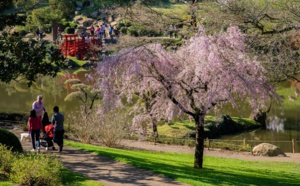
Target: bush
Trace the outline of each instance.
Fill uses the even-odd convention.
[[[127,29],[126,33],[131,36],[135,36],[135,37],[139,36],[138,32],[137,27],[133,26],[131,26]]]
[[[1,0],[0,5],[0,11],[4,10],[11,7],[13,4],[13,0]]]
[[[77,139],[81,142],[86,143],[101,143],[109,147],[117,146],[121,140],[128,136],[129,132],[129,126],[128,117],[125,117],[123,112],[120,110],[113,110],[107,113],[103,113],[100,106],[94,111],[90,111],[86,114],[86,109],[83,105],[78,112],[74,114],[68,116],[68,121],[72,124],[71,133],[72,137]]]
[[[60,161],[59,161],[53,156],[45,155],[41,155],[33,153],[28,154],[21,154],[12,164],[10,178],[13,182],[19,185],[43,185],[52,186],[60,185],[61,181],[61,171],[63,167]]]
[[[71,22],[69,23],[70,27],[71,27],[76,29],[78,26],[76,23]]]
[[[9,177],[11,170],[12,163],[15,161],[15,158],[11,150],[9,149],[4,145],[0,144],[0,181],[2,177],[3,178],[9,178]]]
[[[75,29],[70,27],[66,27],[64,31],[65,33],[70,34],[74,34],[75,33]]]
[[[0,128],[0,144],[6,145],[9,149],[10,147],[13,152],[22,152],[23,150],[22,146],[17,136],[14,134],[4,129]]]
[[[28,114],[24,113],[11,113],[1,112],[0,115],[0,120],[4,120],[19,121],[27,121]]]
[[[125,27],[121,27],[119,30],[121,33],[126,34],[127,32],[127,28]]]

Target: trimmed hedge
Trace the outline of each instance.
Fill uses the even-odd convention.
[[[18,138],[15,134],[12,133],[7,130],[0,128],[0,143],[7,146],[8,148],[12,148],[12,151],[15,152],[23,152],[23,149],[21,144]]]
[[[3,120],[18,121],[27,121],[27,119],[29,115],[25,113],[11,113],[1,112],[0,115],[0,121]]]

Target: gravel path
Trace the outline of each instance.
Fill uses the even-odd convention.
[[[82,151],[69,147],[64,147],[63,152],[59,153],[51,150],[46,151],[43,147],[40,153],[49,153],[57,155],[62,161],[65,167],[88,177],[105,185],[114,186],[118,186],[120,185],[125,186],[142,185],[146,186],[150,185],[171,186],[175,186],[186,185],[152,172],[134,167],[130,165],[115,161],[109,158],[97,156],[87,152]],[[288,157],[268,157],[254,156],[247,152],[238,152],[219,150],[209,150],[205,149],[204,154],[206,156],[212,156],[228,158],[234,158],[246,160],[263,160],[270,161],[293,162],[300,163],[300,153],[286,153]],[[155,145],[149,142],[143,142],[124,140],[122,144],[124,148],[146,150],[162,152],[172,152],[194,154],[194,148],[184,146],[180,146],[160,144]],[[31,144],[27,139],[22,141],[23,148],[26,150],[31,150]],[[21,132],[17,130],[12,130],[19,137]]]

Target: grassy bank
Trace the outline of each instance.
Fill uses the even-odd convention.
[[[234,159],[205,156],[204,159],[204,169],[200,170],[193,169],[193,155],[189,154],[165,153],[161,153],[145,151],[138,151],[118,149],[84,144],[82,144],[70,141],[66,141],[66,145],[74,147],[81,150],[92,152],[97,155],[108,157],[122,162],[130,164],[136,167],[149,170],[163,175],[178,181],[192,185],[271,185],[275,186],[290,185],[297,185],[294,183],[300,183],[300,174],[299,163],[293,163],[265,161],[247,161]]]
[[[177,121],[158,126],[158,128],[159,134],[168,137],[175,137],[181,138],[188,137],[189,133],[195,132],[195,124],[193,120],[189,121],[190,120],[184,120],[182,121]],[[260,124],[250,119],[246,118],[235,117],[231,117],[234,122],[235,122],[245,130],[247,130],[260,127]],[[216,124],[220,121],[214,116],[206,116],[205,119],[205,123],[209,125],[210,124]],[[210,133],[209,128],[205,127],[206,129],[206,133]]]

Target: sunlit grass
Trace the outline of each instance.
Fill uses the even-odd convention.
[[[300,97],[296,98],[295,94],[295,90],[294,87],[283,87],[285,88],[281,88],[276,91],[280,97],[281,97],[283,102],[282,101],[282,106],[284,110],[294,110],[298,108],[299,108],[300,104]]]
[[[274,186],[291,185],[296,185],[300,183],[300,174],[299,163],[294,163],[266,161],[247,161],[235,159],[223,158],[204,156],[204,169],[200,170],[197,170],[193,168],[194,155],[190,154],[167,153],[163,153],[144,151],[137,151],[103,147],[78,143],[70,141],[66,141],[66,145],[74,147],[78,149],[88,151],[98,155],[108,157],[118,161],[130,164],[136,167],[149,170],[163,175],[178,181],[192,185],[270,185]]]
[[[72,60],[79,66],[85,65],[84,64],[88,61],[86,60],[80,60],[75,57],[68,56],[67,58],[71,59]]]

